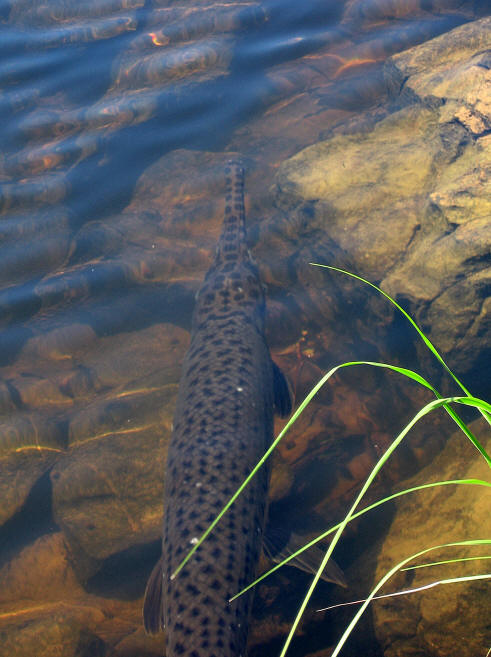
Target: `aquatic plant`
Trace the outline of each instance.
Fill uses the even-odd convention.
[[[186,556],[171,577],[176,576],[182,567],[206,538],[267,459],[287,432],[319,391],[337,371],[347,367],[364,366],[384,368],[411,379],[430,390],[436,398],[420,409],[394,440],[372,469],[351,507],[343,520],[323,533],[262,575],[231,599],[234,600],[305,550],[330,535],[335,534],[301,604],[279,657],[284,657],[304,612],[330,557],[348,523],[354,519],[391,500],[427,488],[451,485],[466,485],[491,487],[491,482],[475,479],[465,479],[434,482],[403,490],[386,497],[358,511],[359,505],[377,475],[393,453],[413,427],[423,417],[438,408],[443,407],[491,468],[491,458],[483,446],[451,405],[456,404],[474,407],[478,409],[487,422],[491,425],[491,404],[481,399],[474,397],[447,365],[435,347],[409,314],[389,295],[371,282],[350,272],[331,266],[310,263],[310,264],[339,272],[352,277],[375,289],[386,298],[402,313],[415,329],[427,347],[466,395],[460,396],[444,397],[421,375],[409,369],[384,363],[367,361],[354,361],[343,363],[334,367],[326,373],[307,395],[261,459]],[[366,598],[339,640],[331,656],[337,656],[362,614],[384,584],[398,571],[415,559],[436,549],[475,545],[491,545],[491,539],[475,539],[432,546],[403,559],[384,575]],[[490,579],[490,573],[476,576],[437,581],[434,585],[474,579]]]

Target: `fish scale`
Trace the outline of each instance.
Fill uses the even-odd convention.
[[[164,487],[165,505],[161,559],[149,578],[144,605],[144,621],[146,630],[153,633],[166,628],[166,657],[245,657],[252,592],[229,603],[230,598],[253,580],[262,545],[269,476],[267,464],[260,470],[208,537],[174,579],[170,577],[187,553],[265,452],[273,437],[273,408],[285,415],[289,413],[291,406],[286,380],[271,359],[264,333],[265,299],[258,271],[247,250],[243,189],[243,170],[240,162],[229,162],[226,168],[226,193],[224,222],[214,261],[197,296],[193,317],[190,347],[184,361],[166,466]]]

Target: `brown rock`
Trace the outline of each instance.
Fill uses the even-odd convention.
[[[72,324],[56,328],[33,337],[26,344],[22,350],[20,356],[21,361],[28,362],[50,361],[54,362],[67,360],[72,361],[80,359],[81,355],[90,349],[96,338],[96,336],[92,328],[86,324]]]
[[[135,47],[124,53],[114,65],[114,84],[108,93],[112,94],[115,90],[134,89],[156,85],[168,84],[177,80],[186,79],[208,80],[225,73],[232,57],[232,43],[230,38],[210,38],[163,48],[152,40],[143,45],[141,37],[137,36],[139,49]]]
[[[118,602],[89,594],[82,588],[75,576],[72,566],[73,555],[69,553],[62,533],[56,532],[41,537],[22,549],[0,568],[0,635],[2,643],[2,655],[46,657],[78,657],[82,654],[92,657],[101,657],[107,653],[107,644],[113,645],[133,633],[141,623],[141,601]],[[156,649],[151,654],[157,657],[160,652]]]
[[[321,261],[333,263],[332,253],[349,254],[355,270],[373,281],[382,280],[381,286],[393,296],[409,300],[411,312],[430,333],[431,339],[445,351],[452,366],[465,373],[477,364],[488,347],[489,326],[486,285],[490,275],[488,261],[490,239],[489,212],[491,157],[491,142],[488,133],[491,117],[487,81],[489,77],[485,48],[491,46],[490,18],[483,18],[393,57],[386,66],[386,75],[392,90],[400,91],[397,80],[405,81],[400,100],[402,104],[413,103],[379,122],[371,131],[336,136],[307,148],[285,162],[279,169],[275,187],[278,205],[287,212],[309,203]],[[330,251],[319,238],[319,231],[330,240]]]
[[[80,359],[83,366],[89,369],[99,388],[106,389],[124,386],[125,394],[129,392],[152,392],[166,385],[174,385],[179,381],[181,362],[189,343],[189,332],[169,324],[157,324],[137,332],[123,333],[112,336],[100,338],[96,345]]]
[[[359,269],[370,278],[378,279],[400,259],[419,228],[421,212],[431,185],[433,161],[441,149],[439,137],[434,131],[435,123],[431,111],[408,108],[386,119],[376,126],[372,133],[358,135],[338,136],[305,149],[282,165],[278,173],[276,187],[278,202],[284,206],[286,202],[307,202],[321,199],[323,203],[316,203],[314,211],[328,236],[353,257]],[[391,229],[387,231],[386,218],[390,213]],[[374,237],[381,229],[384,233],[384,239]]]
[[[73,553],[77,555],[77,570],[83,577],[93,574],[102,560],[127,548],[158,539],[161,533],[164,459],[166,443],[169,437],[176,386],[148,384],[141,380],[136,382],[135,389],[110,393],[73,417],[70,424],[70,450],[54,467],[51,474],[53,490],[53,512],[69,543]]]
[[[49,6],[33,4],[28,0],[23,0],[13,6],[9,16],[10,22],[30,25],[43,26],[51,26],[57,23],[62,23],[70,21],[78,21],[82,19],[102,17],[107,18],[121,11],[126,11],[143,6],[144,0],[112,0],[101,5],[97,0],[90,0],[82,5],[69,3],[65,0],[54,0]],[[135,28],[130,24],[127,29]],[[104,27],[109,32],[109,25]],[[104,29],[102,25],[98,29]]]
[[[20,510],[33,486],[43,473],[47,471],[56,459],[64,450],[65,444],[62,432],[55,421],[45,419],[42,415],[34,413],[18,413],[0,424],[0,497],[2,501],[0,508],[0,525]]]
[[[63,611],[52,609],[46,611],[46,616],[33,619],[26,619],[16,627],[0,627],[0,639],[4,653],[10,657],[23,657],[27,655],[36,655],[36,657],[77,657],[82,653],[89,654],[93,657],[103,657],[105,652],[103,642],[96,636],[86,630],[83,624],[77,619],[68,618]]]
[[[23,549],[9,562],[3,565],[0,571],[0,606],[6,606],[8,602],[19,604],[23,601],[53,602],[60,596],[60,592],[64,589],[70,589],[72,595],[79,595],[84,593],[73,572],[62,532],[44,535]]]
[[[62,265],[69,253],[69,240],[68,213],[62,210],[50,209],[50,211],[41,211],[26,215],[19,213],[15,213],[8,218],[4,218],[0,225],[0,284],[2,288],[13,284],[18,285],[28,280],[37,278]],[[24,248],[29,241],[30,249]]]
[[[474,657],[487,649],[489,634],[487,623],[489,608],[489,585],[484,581],[442,585],[431,590],[377,601],[373,605],[375,631],[383,647],[385,657],[398,657],[423,654],[427,657],[443,657],[453,653],[457,644],[462,657]],[[425,548],[452,542],[484,538],[489,538],[491,530],[489,488],[448,485],[410,494],[398,500],[396,514],[385,538],[378,559],[376,581],[401,560]],[[452,435],[443,451],[415,477],[400,484],[400,490],[433,481],[471,478],[488,479],[489,468],[483,458],[459,430]],[[423,586],[437,580],[487,572],[484,561],[471,561],[401,572],[392,578],[382,592],[386,592]],[[427,563],[435,561],[488,554],[485,547],[476,546],[472,548],[449,548],[431,552],[418,559],[417,563]],[[488,451],[491,444],[489,428],[483,420],[477,420],[469,426]]]

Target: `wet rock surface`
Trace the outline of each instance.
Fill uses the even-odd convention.
[[[489,585],[484,579],[480,581],[445,584],[429,590],[373,602],[374,629],[383,648],[383,657],[399,657],[403,655],[424,655],[428,657],[442,657],[454,652],[458,636],[459,654],[470,657],[485,651],[489,637],[488,615],[489,605]],[[491,497],[489,489],[483,487],[450,485],[413,493],[397,501],[395,514],[384,540],[378,557],[375,582],[404,558],[430,547],[454,542],[488,538],[491,531],[489,508]],[[415,477],[400,483],[401,490],[430,482],[461,479],[487,480],[489,469],[482,457],[461,432],[457,431],[449,438],[443,451]],[[488,572],[484,560],[442,565],[397,573],[385,586],[382,593],[421,587],[441,579],[470,576]],[[487,554],[486,546],[451,547],[432,551],[415,560],[413,564],[472,557]],[[485,420],[477,420],[469,426],[481,442],[489,451],[491,435]]]

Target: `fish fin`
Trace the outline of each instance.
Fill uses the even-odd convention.
[[[292,396],[288,382],[285,376],[276,363],[272,360],[273,372],[274,402],[275,412],[282,417],[285,417],[289,415],[292,409]]]
[[[163,563],[161,557],[153,569],[148,580],[144,596],[143,611],[143,616],[145,631],[149,634],[156,634],[164,628],[163,605],[163,570],[162,572]]]
[[[289,535],[283,530],[279,529],[267,530],[263,542],[263,547],[266,554],[273,562],[278,563],[290,556],[308,542],[308,539],[293,533]],[[286,564],[299,569],[310,574],[316,574],[318,568],[325,554],[325,550],[317,544],[298,555]],[[321,576],[324,581],[336,584],[344,588],[348,588],[348,585],[343,572],[332,558],[327,564]]]

